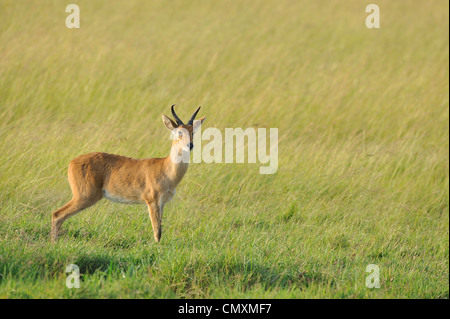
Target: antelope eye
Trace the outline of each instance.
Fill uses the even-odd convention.
[[[178,136],[181,137],[182,137],[183,133],[180,131],[178,131]]]

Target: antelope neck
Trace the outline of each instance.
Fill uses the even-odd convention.
[[[181,147],[174,145],[172,147],[170,155],[166,158],[167,172],[168,172],[167,176],[171,179],[174,184],[174,187],[179,183],[184,176],[187,171],[189,164],[189,157],[187,162],[179,161],[177,164],[176,158],[181,159],[183,155],[183,151]],[[190,157],[190,152],[185,155]]]

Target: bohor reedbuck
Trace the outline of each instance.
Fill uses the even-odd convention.
[[[193,148],[193,135],[204,121],[206,116],[198,120],[194,120],[200,108],[199,106],[186,125],[182,122],[175,112],[173,104],[171,111],[175,121],[162,114],[163,123],[171,132],[172,144],[169,156],[162,158],[136,159],[118,155],[98,152],[82,155],[75,158],[70,162],[68,170],[68,178],[73,196],[71,200],[62,207],[52,213],[52,226],[51,233],[52,241],[56,241],[62,223],[68,218],[93,205],[104,197],[112,201],[129,204],[147,204],[156,243],[160,241],[162,232],[161,227],[164,205],[173,198],[176,188],[188,170],[190,152]]]

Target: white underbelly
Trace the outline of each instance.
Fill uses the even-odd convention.
[[[110,201],[126,204],[141,204],[141,202],[136,200],[129,199],[115,195],[114,193],[114,195],[110,193],[106,190],[104,188],[103,192],[103,196],[109,200],[112,200]]]

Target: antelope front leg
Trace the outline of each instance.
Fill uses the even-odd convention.
[[[146,202],[148,206],[149,212],[150,217],[154,234],[155,241],[159,243],[161,236],[162,232],[161,228],[162,216],[162,212],[159,206],[156,201],[152,200],[153,201],[148,201]]]

